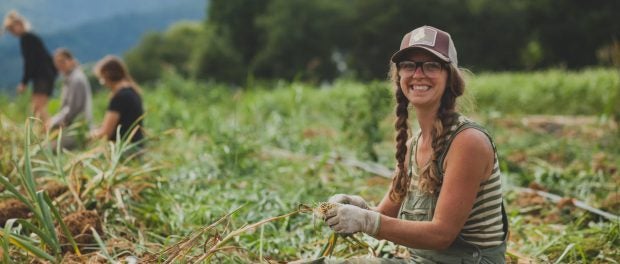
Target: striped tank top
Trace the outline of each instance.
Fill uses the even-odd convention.
[[[500,245],[504,241],[505,235],[502,209],[503,197],[502,199],[501,176],[496,147],[491,137],[486,130],[474,122],[463,116],[458,116],[458,122],[449,128],[450,130],[445,139],[446,140],[445,149],[438,160],[438,164],[442,164],[450,146],[456,135],[465,129],[470,128],[476,129],[484,133],[489,139],[493,147],[494,153],[494,164],[492,172],[488,179],[481,183],[471,212],[460,234],[465,241],[484,248]],[[420,136],[420,132],[411,145],[412,154],[410,157],[411,178],[411,184],[414,185],[419,181],[418,170],[415,162],[411,160],[417,156],[417,142]],[[444,176],[443,166],[439,166],[440,178]]]

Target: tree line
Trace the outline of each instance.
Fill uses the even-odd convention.
[[[432,1],[410,0],[260,0],[210,0],[207,7],[207,18],[201,24],[181,23],[162,33],[150,33],[143,38],[140,44],[126,54],[126,59],[136,78],[142,81],[156,80],[165,70],[171,69],[186,77],[230,83],[240,85],[253,81],[279,79],[321,82],[345,76],[364,80],[385,79],[390,55],[396,51],[403,35],[417,26],[431,25],[450,32],[457,47],[460,66],[476,71],[534,70],[552,67],[575,69],[596,65],[610,65],[614,53],[617,57],[620,35],[620,25],[614,17],[620,10],[620,1],[612,0],[583,1],[577,0],[514,0],[506,1],[484,0],[440,0]]]

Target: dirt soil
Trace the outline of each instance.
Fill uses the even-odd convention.
[[[27,206],[17,199],[8,199],[0,201],[0,227],[3,227],[7,220],[14,218],[29,218],[30,211]],[[49,196],[53,199],[59,196],[64,193],[68,190],[67,186],[66,186],[54,181],[48,181],[39,189],[46,190]]]
[[[7,220],[14,218],[28,218],[30,213],[29,208],[25,204],[20,201],[16,199],[8,199],[0,202],[0,226],[3,227]]]
[[[610,193],[607,198],[603,201],[602,207],[606,210],[613,213],[614,212],[619,212],[620,210],[620,193],[619,193],[613,192],[615,193]]]
[[[521,123],[525,126],[541,133],[550,134],[554,134],[558,136],[563,136],[571,138],[576,137],[599,138],[603,137],[604,131],[614,131],[618,128],[618,124],[610,120],[610,121],[602,124],[596,116],[576,116],[542,115],[533,115],[521,118]]]
[[[526,207],[539,205],[543,205],[546,203],[544,197],[537,195],[539,194],[531,193],[519,193],[518,197],[515,203],[517,206],[522,208]]]
[[[89,211],[77,211],[63,218],[65,224],[71,233],[81,251],[86,247],[91,247],[97,243],[90,228],[94,228],[101,238],[104,236],[101,221],[97,212],[93,210]],[[65,236],[59,225],[56,228],[61,244],[63,244],[62,250],[65,252],[73,251],[69,241]]]
[[[95,252],[96,253],[85,254],[78,256],[74,254],[70,253],[65,254],[62,259],[61,263],[66,264],[80,264],[84,263],[95,264],[102,264],[107,263],[107,261],[104,256],[99,255]]]
[[[68,187],[60,183],[53,181],[48,181],[47,183],[43,185],[42,189],[47,191],[48,194],[51,199],[53,199],[61,195],[67,191]]]

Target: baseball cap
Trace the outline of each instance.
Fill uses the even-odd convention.
[[[394,53],[391,58],[392,62],[396,63],[403,60],[406,52],[417,48],[421,48],[430,52],[445,62],[454,64],[454,66],[458,66],[457,53],[452,39],[449,33],[433,27],[425,25],[426,26],[419,27],[406,34],[401,41],[400,50]]]

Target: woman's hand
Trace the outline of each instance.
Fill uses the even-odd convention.
[[[379,230],[381,214],[352,205],[343,204],[329,210],[326,214],[326,222],[332,230],[340,234],[351,234],[359,232],[363,232],[374,236]]]
[[[340,194],[336,194],[336,195],[331,196],[328,201],[328,202],[332,203],[347,204],[353,205],[361,208],[369,210],[370,209],[366,202],[362,197],[355,195]]]
[[[88,138],[92,141],[93,140],[95,140],[99,138],[100,136],[100,130],[98,129],[94,129],[90,130]]]

